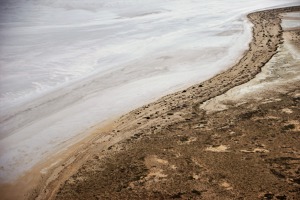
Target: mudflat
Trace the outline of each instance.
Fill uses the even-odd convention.
[[[99,129],[91,139],[82,144],[62,163],[52,168],[42,179],[38,185],[27,197],[31,199],[220,199],[297,199],[300,195],[300,89],[300,61],[292,56],[286,44],[298,46],[300,39],[300,30],[296,28],[286,31],[281,28],[281,13],[300,11],[300,7],[291,7],[257,12],[247,15],[253,24],[253,39],[240,61],[230,69],[206,81],[160,99],[133,111],[125,115],[104,129]]]

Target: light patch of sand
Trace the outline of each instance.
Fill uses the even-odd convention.
[[[170,165],[170,168],[174,170],[176,170],[178,168],[174,165]]]
[[[163,167],[168,165],[169,163],[168,161],[157,157],[156,155],[151,155],[146,157],[144,162],[146,166],[149,170],[149,172],[145,180],[148,180],[153,179],[154,181],[158,181],[159,179],[167,177],[167,175],[163,174]]]
[[[288,108],[285,108],[281,110],[283,112],[289,114],[293,113],[293,111],[292,110]]]
[[[150,170],[150,172],[145,179],[148,180],[153,179],[156,183],[159,179],[163,178],[165,178],[168,176],[164,174],[163,175],[163,171],[162,169],[158,169],[154,168],[155,169]]]
[[[204,150],[206,151],[217,152],[230,152],[228,151],[229,147],[225,145],[219,145],[221,146],[214,147],[210,146],[212,147],[208,147]]]
[[[271,98],[269,99],[268,99],[262,102],[262,104],[266,104],[276,102],[281,101],[281,99],[275,99]]]
[[[224,187],[226,190],[231,190],[234,188],[230,185],[232,184],[230,184],[226,181],[224,181],[220,183],[220,186]]]
[[[141,183],[146,183],[144,184],[148,187],[153,183],[155,183],[165,179],[167,176],[168,175],[164,174],[162,169],[160,169],[153,167],[155,168],[151,168],[149,174],[148,172],[147,176],[137,181],[130,182],[128,185],[130,188],[134,188],[136,186],[134,185],[139,185]]]
[[[193,174],[192,178],[193,176],[193,179],[197,180],[201,177],[199,175],[195,174]]]
[[[53,163],[48,167],[46,167],[41,170],[40,171],[41,174],[46,174],[47,173],[49,169],[58,164],[61,160],[60,158],[59,160]]]
[[[257,153],[255,152],[264,153],[268,153],[269,151],[269,150],[261,148],[256,148],[252,151],[254,152]]]
[[[144,162],[147,168],[150,169],[154,167],[158,167],[164,165],[168,165],[168,161],[157,157],[156,155],[151,155],[146,157]]]
[[[268,153],[269,151],[269,150],[261,148],[256,148],[252,150],[240,150],[240,152],[247,153]]]
[[[299,98],[300,97],[300,93],[296,93],[292,96],[295,98]]]
[[[144,162],[149,171],[149,172],[146,177],[141,177],[141,179],[140,180],[129,183],[129,187],[134,188],[136,184],[145,183],[146,187],[150,187],[152,183],[155,183],[163,180],[169,175],[164,174],[164,170],[163,168],[169,165],[169,162],[168,161],[157,157],[157,155],[150,155],[145,158]],[[174,170],[178,168],[174,165],[168,166]]]

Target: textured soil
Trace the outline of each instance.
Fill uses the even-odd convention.
[[[51,171],[42,180],[38,187],[30,195],[28,199],[211,199],[300,199],[300,90],[300,80],[282,86],[281,90],[265,92],[260,98],[243,100],[243,104],[236,102],[227,102],[227,109],[209,113],[200,107],[203,103],[220,95],[237,86],[245,83],[254,78],[260,72],[262,67],[278,52],[278,48],[283,42],[283,31],[280,25],[281,21],[279,14],[284,12],[299,11],[300,7],[288,8],[257,12],[247,15],[253,24],[253,39],[244,55],[238,63],[230,69],[207,81],[171,95],[166,96],[155,102],[135,110],[123,116],[108,128],[97,132],[92,139],[84,144],[65,161]],[[299,44],[299,31],[295,30],[289,32],[295,43]]]
[[[101,159],[101,154],[96,154],[75,174],[68,180],[64,184],[57,194],[56,199],[195,199],[300,199],[300,126],[299,122],[300,114],[300,95],[300,91],[291,90],[287,94],[277,93],[272,94],[273,100],[264,99],[260,101],[248,102],[240,106],[236,105],[227,110],[207,115],[191,114],[188,120],[166,127],[162,131],[148,135],[138,133],[118,146],[121,150]],[[300,88],[300,83],[294,87]],[[288,112],[281,112],[284,108]]]

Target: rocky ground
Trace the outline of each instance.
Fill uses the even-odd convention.
[[[34,191],[30,194],[29,199],[195,199],[300,199],[300,100],[299,61],[291,57],[284,45],[289,42],[297,46],[300,40],[299,29],[283,31],[280,25],[281,21],[279,14],[283,12],[300,11],[300,7],[289,8],[257,12],[248,16],[253,24],[253,39],[249,46],[249,49],[235,66],[211,79],[182,91],[167,96],[153,103],[133,111],[122,117],[107,129],[100,129],[95,136],[78,150],[67,160],[49,172]],[[252,88],[252,92],[243,95],[239,93],[243,88]],[[264,78],[255,75],[259,73],[264,74]]]

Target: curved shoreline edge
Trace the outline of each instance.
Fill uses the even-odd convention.
[[[103,157],[112,155],[116,152],[122,151],[126,145],[130,140],[159,133],[182,121],[189,121],[195,115],[201,115],[201,110],[199,110],[199,105],[215,97],[220,95],[237,86],[245,83],[252,79],[261,72],[261,69],[277,52],[278,45],[283,42],[282,34],[281,21],[279,14],[285,12],[300,11],[300,6],[295,7],[283,8],[254,12],[247,15],[253,25],[252,34],[252,40],[249,45],[249,48],[239,62],[229,69],[200,84],[195,85],[190,87],[185,90],[168,95],[154,102],[132,111],[124,115],[105,131],[101,131],[90,141],[85,146],[82,150],[71,157],[73,161],[69,163],[69,159],[64,165],[64,168],[59,173],[52,171],[57,178],[49,182],[49,179],[53,179],[53,174],[42,181],[36,189],[30,196],[30,199],[40,198],[43,199],[50,199],[55,198],[56,193],[65,181],[73,174],[82,167],[85,162],[93,158],[95,153],[101,152]]]
[[[50,199],[55,198],[56,193],[59,189],[70,176],[80,169],[85,162],[93,158],[95,154],[100,152],[103,157],[111,155],[124,149],[124,145],[132,139],[136,139],[147,135],[147,137],[165,130],[183,121],[188,121],[196,115],[201,117],[202,113],[199,109],[199,105],[215,97],[220,95],[237,86],[245,83],[254,78],[257,74],[261,72],[261,68],[277,53],[278,44],[282,43],[282,29],[280,25],[281,21],[279,14],[285,12],[300,11],[300,6],[283,8],[255,12],[247,15],[254,26],[252,31],[253,37],[248,49],[238,63],[226,71],[221,73],[210,79],[199,84],[192,86],[185,90],[168,95],[154,102],[134,110],[123,116],[107,128],[103,130],[100,129],[97,133],[93,134],[92,138],[81,147],[66,160],[58,166],[53,167],[47,174],[42,177],[40,182],[36,188],[27,196],[30,199]]]

